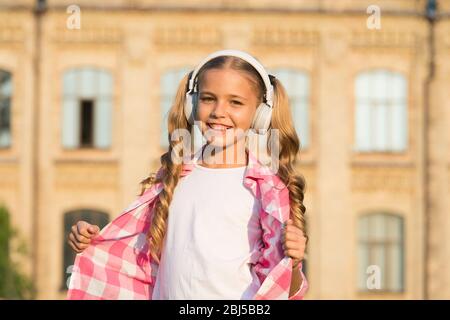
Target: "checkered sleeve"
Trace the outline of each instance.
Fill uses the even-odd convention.
[[[305,275],[303,272],[303,265],[301,261],[295,271],[295,272],[299,272],[301,276],[302,282],[302,283],[298,291],[293,295],[289,297],[289,300],[303,300],[304,297],[309,287],[309,285]]]
[[[273,215],[267,215],[263,213],[261,221],[261,225],[263,232],[263,246],[259,261],[254,265],[254,269],[260,280],[261,286],[254,298],[258,300],[301,300],[308,289],[308,283],[305,276],[302,271],[302,265],[299,263],[299,270],[303,280],[300,290],[293,296],[289,297],[292,273],[292,259],[284,254],[282,246],[282,224],[280,220],[273,217]]]
[[[258,300],[263,300],[288,299],[291,277],[291,273],[292,259],[285,256],[282,246],[282,223],[274,217],[263,212],[263,216],[261,220],[261,225],[263,232],[263,246],[259,261],[254,266],[254,270],[259,278],[261,286],[254,298]]]
[[[150,225],[151,213],[155,197],[147,193],[146,197],[149,201],[133,203],[125,212],[106,226],[92,242],[86,250],[76,256],[70,280],[67,299],[106,299],[110,300],[129,299],[151,299],[154,280],[151,268],[151,258],[148,252],[148,246],[146,235]],[[156,186],[151,192],[157,192]]]

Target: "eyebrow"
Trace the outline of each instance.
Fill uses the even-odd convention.
[[[237,95],[227,95],[230,97],[234,97],[239,98],[244,100],[248,100],[247,99],[241,96]],[[215,96],[215,94],[211,92],[207,91],[200,91],[200,94],[209,94]]]

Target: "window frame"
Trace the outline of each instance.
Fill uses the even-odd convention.
[[[291,110],[291,114],[295,129],[301,144],[301,149],[305,151],[311,148],[312,140],[311,141],[312,133],[312,112],[311,103],[312,99],[311,88],[311,76],[309,72],[303,69],[290,67],[275,67],[267,69],[268,73],[278,78],[286,90],[289,100]],[[292,94],[291,88],[289,86],[289,81],[282,78],[288,77],[286,78],[298,77],[303,79],[299,80],[307,85],[297,94]],[[294,109],[297,103],[304,108],[303,112],[307,115],[303,123],[299,123],[295,116]],[[301,132],[299,132],[299,128],[303,128],[303,124],[306,124],[306,128]],[[283,77],[282,72],[287,75]],[[302,111],[299,111],[300,115]]]
[[[4,83],[0,82],[0,108],[5,108],[5,111],[0,109],[0,125],[3,123],[6,123],[6,129],[3,129],[0,127],[0,150],[7,150],[11,148],[12,144],[12,121],[13,123],[12,114],[12,103],[14,91],[14,85],[13,80],[14,80],[12,72],[5,69],[0,68],[0,81],[4,76],[6,79]],[[1,135],[4,133],[1,131],[6,131],[5,135],[8,137],[4,138],[8,141],[4,144],[1,143]],[[1,114],[2,110],[7,114],[7,120],[3,121]],[[5,94],[3,93],[4,87],[8,85],[9,83],[10,91]],[[6,105],[2,107],[2,103],[6,100]]]
[[[407,153],[410,147],[409,134],[410,134],[409,113],[409,82],[407,77],[403,72],[395,71],[385,68],[370,68],[372,69],[359,71],[355,76],[353,83],[354,108],[353,139],[353,151],[359,154],[368,154],[372,153],[381,154],[394,154],[399,155]],[[373,92],[378,90],[384,93],[383,97],[375,96]],[[402,91],[390,90],[394,84],[402,88]],[[378,132],[387,132],[383,140],[377,133]],[[378,130],[376,126],[386,125],[386,130]],[[364,117],[361,115],[364,105],[367,110]],[[395,122],[395,118],[399,114],[403,116]],[[402,130],[398,138],[395,130]],[[361,123],[361,117],[367,121],[364,125]],[[363,134],[369,137],[367,142],[362,136]],[[381,118],[383,108],[385,111],[385,116]],[[381,117],[377,122],[376,117]],[[368,123],[370,128],[365,125]]]
[[[114,78],[112,73],[108,70],[102,67],[92,66],[80,66],[67,69],[62,72],[62,85],[61,118],[60,145],[63,151],[78,150],[110,150],[113,145],[114,98]],[[93,100],[92,146],[83,145],[81,139],[82,134],[80,131],[82,127],[81,111],[82,107],[80,103],[84,100]],[[89,81],[81,81],[87,77],[91,80],[91,86],[85,84]],[[101,117],[97,115],[100,111],[104,113]],[[66,121],[72,122],[68,127]],[[100,132],[102,129],[108,131]]]
[[[358,216],[356,233],[357,235],[357,262],[356,274],[357,282],[357,291],[360,293],[405,293],[405,280],[406,276],[405,261],[405,220],[403,215],[380,211],[367,213]],[[366,272],[368,266],[373,265],[378,265],[374,261],[374,251],[381,247],[383,250],[383,255],[384,267],[380,266],[381,272],[381,289],[369,289],[367,286],[361,287],[362,280],[367,281],[368,274]],[[389,266],[389,255],[395,246],[398,246],[400,256],[397,258],[399,262],[399,275],[400,287],[396,288],[392,281],[393,276],[396,271],[391,269],[392,266]],[[380,220],[383,226],[384,238],[380,240],[374,237],[374,226],[376,219]],[[390,223],[396,227],[400,232],[396,235],[388,234],[389,226]],[[363,266],[362,258],[359,254],[365,249],[368,255],[367,265]],[[362,227],[365,219],[367,222],[368,235],[362,235]]]
[[[175,67],[164,70],[161,74],[160,81],[160,102],[159,106],[160,114],[161,131],[158,144],[160,148],[164,149],[168,149],[169,145],[169,141],[167,140],[168,134],[168,116],[173,105],[174,104],[178,87],[183,77],[193,70],[193,67],[183,66]],[[166,87],[166,84],[172,82],[175,84],[169,88]]]

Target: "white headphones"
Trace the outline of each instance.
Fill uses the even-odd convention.
[[[269,75],[263,66],[253,57],[249,54],[245,52],[237,50],[220,50],[209,55],[200,63],[192,73],[189,79],[187,92],[186,93],[186,100],[184,108],[185,115],[189,123],[193,126],[194,122],[195,108],[197,107],[198,101],[197,75],[202,66],[206,64],[209,61],[220,56],[232,56],[240,58],[251,64],[259,73],[264,82],[266,91],[264,97],[264,101],[258,107],[254,116],[251,127],[258,133],[262,129],[264,134],[270,125],[273,106],[273,94],[274,90],[270,80]]]

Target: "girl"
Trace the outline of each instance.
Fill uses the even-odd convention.
[[[304,179],[295,173],[294,165],[299,148],[299,141],[292,123],[287,96],[281,83],[274,77],[269,75],[257,60],[245,52],[233,50],[222,50],[210,55],[192,72],[181,81],[168,121],[170,146],[168,152],[162,155],[160,171],[143,181],[140,197],[99,233],[97,227],[84,222],[77,223],[69,236],[69,243],[77,254],[69,286],[68,299],[302,299],[309,286],[302,271],[302,261],[307,241],[305,233]],[[271,167],[264,165],[254,149],[252,130],[266,137],[264,148],[273,161]],[[185,132],[193,132],[194,125],[198,125],[206,143],[193,153],[191,147],[192,138],[186,136]]]

